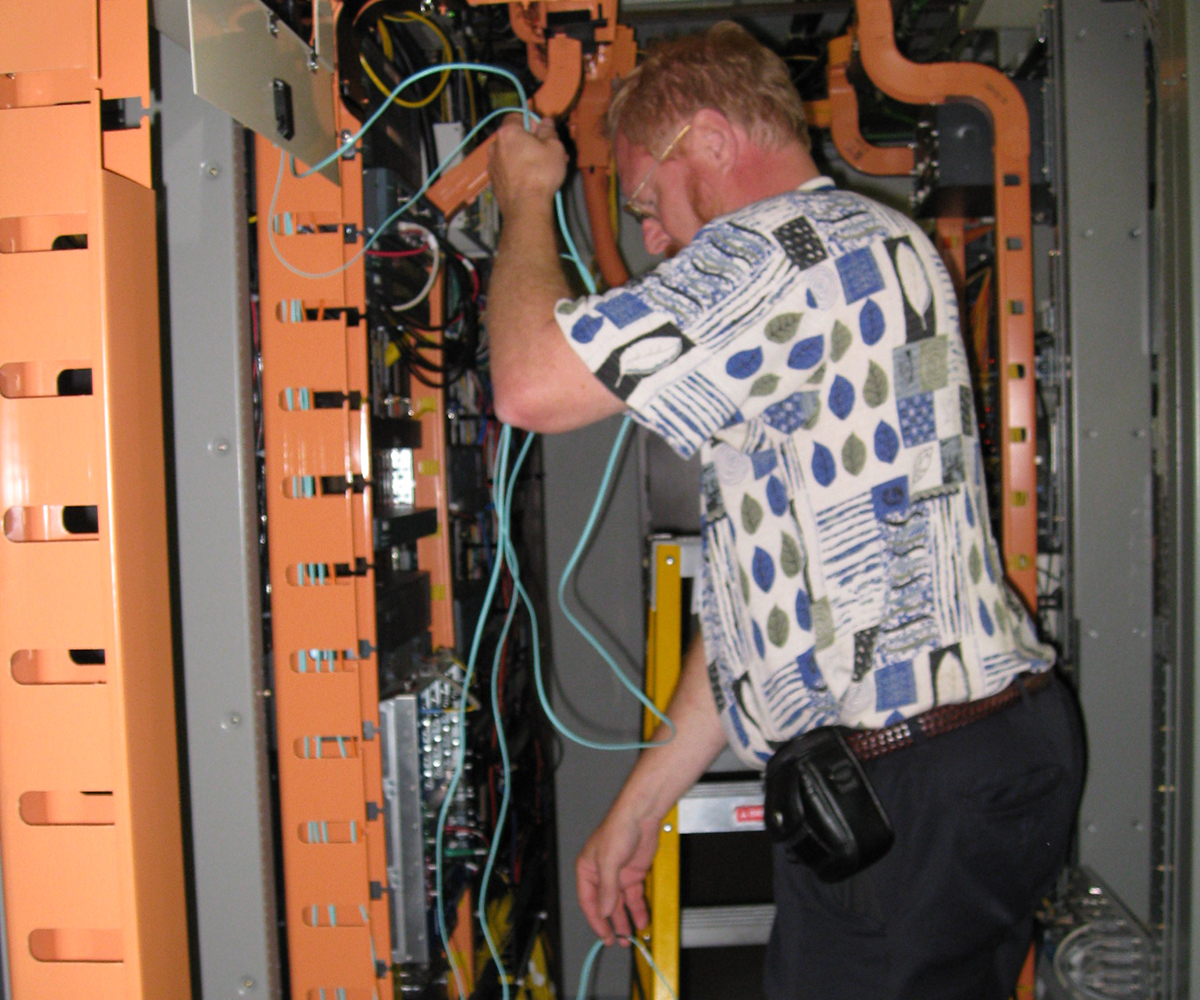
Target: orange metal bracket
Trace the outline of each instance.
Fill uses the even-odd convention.
[[[582,48],[578,41],[564,36],[553,36],[548,43],[548,67],[542,85],[530,100],[530,106],[541,116],[557,116],[566,112],[579,92],[583,77]],[[487,164],[494,135],[479,145],[460,164],[446,172],[427,192],[427,198],[449,218],[480,194],[489,182]]]
[[[860,59],[869,76],[884,92],[901,101],[914,104],[938,104],[954,99],[971,101],[985,109],[992,119],[995,174],[995,202],[999,315],[1002,484],[1002,540],[1008,578],[1033,612],[1037,606],[1036,552],[1037,536],[1033,299],[1029,165],[1030,144],[1028,114],[1024,101],[1014,84],[998,70],[972,63],[914,64],[902,56],[895,45],[891,0],[857,0]]]
[[[306,999],[320,995],[362,997],[389,992],[390,929],[386,892],[387,880],[379,729],[370,465],[366,429],[368,410],[351,408],[351,397],[369,397],[366,323],[348,323],[347,311],[365,314],[364,266],[361,260],[337,272],[359,249],[343,239],[344,225],[362,229],[362,159],[339,160],[340,187],[319,176],[297,179],[284,169],[272,215],[268,213],[282,152],[260,137],[256,139],[265,465],[273,636],[282,856],[292,997]],[[335,410],[294,404],[314,390],[335,390],[345,401]],[[312,215],[338,221],[332,232],[299,233],[287,221]],[[322,477],[368,484],[360,491],[326,492]],[[266,237],[270,229],[281,256],[302,271],[331,274],[315,280],[287,271]],[[339,106],[339,128],[357,128]]]
[[[150,186],[149,124],[118,134],[101,130],[101,99],[139,97],[149,106],[148,8],[135,0],[31,5],[2,0],[0,44],[0,598],[0,827],[9,977],[15,997],[187,998],[190,990],[172,658],[158,317],[155,193]]]
[[[827,76],[829,97],[831,137],[838,152],[851,167],[863,173],[879,176],[911,175],[914,168],[914,152],[911,146],[881,147],[870,144],[862,135],[859,126],[859,114],[857,94],[846,76],[852,53],[854,37],[852,32],[833,39],[828,43],[828,63]]]

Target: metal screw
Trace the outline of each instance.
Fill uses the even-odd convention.
[[[672,832],[672,825],[668,823],[663,825],[663,832],[669,833]]]
[[[675,563],[674,557],[668,556],[665,560],[665,564],[672,567]]]
[[[1129,232],[1130,237],[1134,239],[1140,238],[1143,231],[1141,227],[1135,227],[1131,228]]]
[[[272,37],[278,37],[279,32],[278,21],[278,16],[273,13],[268,13],[267,30]]]
[[[316,73],[319,68],[319,62],[317,54],[314,50],[310,50],[308,58],[308,67],[311,73]]]
[[[1089,638],[1095,639],[1099,639],[1099,634],[1098,630],[1094,629],[1089,629],[1088,634]]]
[[[1094,228],[1087,228],[1084,232],[1084,238],[1091,239],[1094,235]]]
[[[1079,39],[1084,39],[1087,34],[1087,28],[1081,28],[1078,30],[1077,37]]]
[[[251,977],[246,975],[242,977],[238,990],[238,994],[243,996],[256,989],[256,981]]]
[[[208,447],[210,452],[222,457],[228,454],[231,449],[231,444],[227,439],[221,438],[216,438],[209,442]]]
[[[1098,828],[1094,822],[1088,822],[1086,825],[1086,832],[1095,834]]]

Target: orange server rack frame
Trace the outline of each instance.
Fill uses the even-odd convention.
[[[134,114],[122,130],[105,130],[110,110],[150,107],[147,6],[130,0],[28,4],[4,0],[0,8],[0,265],[0,569],[0,845],[9,982],[13,997],[189,997],[190,993],[169,597],[158,313],[155,196],[150,186],[149,122]]]
[[[361,159],[339,159],[340,187],[317,175],[297,179],[285,165],[286,155],[260,136],[256,142],[263,413],[268,540],[283,871],[291,994],[299,1000],[339,996],[364,1000],[390,993],[390,943],[378,706],[369,438],[368,373],[364,277],[361,249],[362,205]],[[315,392],[341,393],[342,404],[334,410],[314,407]]]

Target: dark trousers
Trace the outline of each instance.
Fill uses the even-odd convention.
[[[864,767],[897,834],[891,852],[869,869],[841,883],[825,884],[776,847],[774,880],[777,915],[766,955],[765,994],[771,1000],[1002,1000],[1010,998],[1031,940],[1033,912],[1064,862],[1082,790],[1084,759],[1082,728],[1075,701],[1057,678],[1048,688],[974,724],[871,761]]]

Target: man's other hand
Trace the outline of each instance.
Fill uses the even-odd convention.
[[[565,181],[568,162],[566,151],[557,136],[553,120],[542,118],[530,132],[526,130],[520,115],[515,114],[504,119],[489,154],[489,174],[501,214],[507,216],[528,200],[546,204]]]
[[[581,908],[590,926],[608,946],[618,937],[629,939],[634,927],[643,930],[650,922],[643,886],[657,848],[658,822],[650,820],[640,820],[621,811],[619,802],[588,840],[576,861],[577,892]]]

